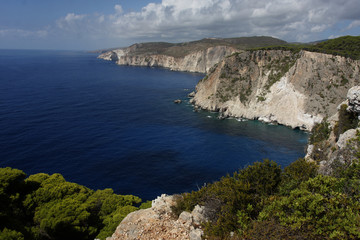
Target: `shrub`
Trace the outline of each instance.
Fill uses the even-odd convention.
[[[285,167],[283,173],[282,171],[282,176],[280,190],[281,194],[284,195],[288,194],[292,190],[298,187],[302,182],[306,181],[311,178],[314,178],[317,174],[318,166],[313,162],[306,161],[304,158],[300,158],[286,167]]]
[[[32,175],[25,179],[25,173],[17,169],[5,168],[0,168],[0,239],[33,239],[37,240],[46,239],[93,239],[96,237],[104,239],[112,234],[119,223],[129,212],[139,209],[133,205],[140,205],[141,199],[131,195],[120,195],[116,194],[110,189],[94,191],[78,184],[74,183],[68,182],[59,174],[48,175],[43,173]]]
[[[277,192],[279,184],[281,180],[281,168],[274,162],[266,159],[262,162],[257,162],[237,172],[230,176],[223,177],[220,181],[209,184],[195,192],[183,194],[183,198],[179,200],[177,206],[173,208],[174,212],[178,214],[185,210],[191,211],[196,204],[202,205],[207,209],[208,213],[209,222],[205,224],[205,234],[208,236],[224,238],[231,232],[238,229],[245,230],[251,221],[256,218],[258,214],[261,210],[263,205],[263,198]]]
[[[350,129],[356,128],[358,124],[359,121],[357,117],[357,114],[352,112],[347,111],[347,107],[349,107],[345,104],[342,104],[339,110],[339,120],[336,125],[334,129],[334,132],[337,139],[339,138],[340,134],[341,134]]]
[[[310,144],[313,144],[318,143],[324,140],[328,139],[329,136],[331,132],[331,128],[329,123],[328,123],[326,118],[320,123],[315,124],[315,125],[312,130],[311,133],[309,140]]]
[[[311,239],[319,238],[340,239],[351,239],[360,238],[360,221],[359,223],[360,216],[359,212],[360,208],[360,203],[343,192],[343,180],[327,176],[320,175],[303,183],[300,187],[291,191],[289,196],[282,197],[274,201],[269,205],[265,207],[263,211],[259,214],[259,220],[264,221],[268,221],[274,219],[282,225],[290,227],[291,229],[307,233],[312,232]]]

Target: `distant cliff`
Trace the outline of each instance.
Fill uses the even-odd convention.
[[[212,68],[207,76],[198,83],[195,96],[191,101],[197,106],[203,109],[221,112],[223,116],[243,117],[250,119],[256,119],[283,124],[293,128],[297,127],[306,130],[311,130],[314,124],[321,121],[325,116],[331,116],[336,113],[336,108],[344,99],[349,88],[360,83],[359,71],[360,67],[360,61],[340,56],[304,51],[299,52],[279,50],[258,50],[238,53],[226,58]]]
[[[182,71],[206,73],[213,66],[227,56],[235,52],[241,51],[248,48],[273,45],[287,43],[284,41],[269,37],[244,37],[240,38],[214,38],[204,39],[197,41],[176,44],[160,42],[135,44],[129,47],[110,50],[105,52],[98,57],[107,60],[116,61],[117,64],[122,65],[140,66],[161,67],[167,68],[176,71]]]
[[[98,57],[107,60],[114,60],[120,65],[142,66],[157,67],[162,67],[170,69],[176,71],[181,71],[196,72],[205,73],[213,66],[220,61],[226,56],[232,54],[237,50],[235,48],[224,46],[218,46],[214,47],[211,47],[207,49],[193,52],[183,57],[176,57],[158,54],[154,54],[134,55],[129,54],[130,49],[124,49],[114,50],[110,52],[106,52]]]
[[[232,116],[277,123],[305,130],[311,130],[315,123],[321,122],[324,117],[330,117],[336,113],[336,108],[343,100],[349,88],[360,84],[360,62],[358,52],[360,37],[345,36],[337,39],[330,40],[316,44],[291,45],[281,40],[269,37],[257,37],[222,39],[205,39],[192,42],[175,44],[169,43],[147,43],[135,44],[126,48],[114,49],[101,54],[98,58],[115,61],[120,65],[163,67],[177,71],[183,71],[207,73],[208,75],[198,83],[192,103],[199,108],[221,112],[222,117]],[[254,47],[263,47],[255,51]]]

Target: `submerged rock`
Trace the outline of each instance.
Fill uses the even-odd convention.
[[[178,99],[177,99],[173,101],[175,102],[174,103],[178,104],[182,103],[182,100]]]

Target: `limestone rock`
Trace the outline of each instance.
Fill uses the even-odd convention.
[[[201,240],[202,238],[202,230],[198,229],[195,229],[191,231],[189,236],[190,240]]]
[[[314,149],[314,145],[310,144],[309,144],[307,148],[305,159],[308,160],[312,159],[311,158],[311,154],[312,155]]]
[[[117,228],[114,234],[106,240],[148,240],[159,239],[200,240],[203,233],[200,223],[206,220],[204,207],[196,206],[192,213],[186,212],[181,213],[178,219],[175,219],[171,211],[171,207],[176,203],[176,196],[169,196],[164,194],[152,201],[152,207],[148,209],[140,210],[131,213],[126,217],[123,220]]]
[[[116,61],[120,65],[142,66],[157,67],[162,67],[170,69],[176,71],[180,71],[197,72],[204,73],[208,72],[211,68],[225,57],[232,54],[232,53],[236,52],[236,48],[225,46],[220,46],[210,47],[206,49],[191,52],[183,57],[175,57],[166,55],[158,54],[133,54],[136,49],[136,45],[126,48],[118,49],[103,53],[98,57],[105,60],[109,60]]]
[[[188,96],[189,98],[193,98],[195,95],[195,91],[192,91],[192,92],[188,94]]]
[[[228,116],[239,118],[258,119],[267,122],[272,122],[306,130],[311,130],[315,123],[320,122],[326,116],[332,116],[337,112],[336,107],[343,101],[349,88],[360,83],[360,61],[338,56],[326,54],[303,51],[294,54],[289,51],[273,50],[260,50],[258,51],[249,51],[233,55],[224,59],[211,70],[207,77],[201,80],[196,87],[196,93],[192,103],[204,109],[223,112]],[[342,77],[347,78],[347,82],[342,81]],[[337,73],[342,71],[343,77]]]
[[[356,137],[357,129],[350,129],[348,130],[339,136],[339,138],[336,144],[340,149],[342,149],[346,147],[349,140],[354,138]]]
[[[347,94],[347,97],[349,105],[348,111],[349,110],[358,114],[360,114],[360,86],[355,86],[351,88],[350,88]]]

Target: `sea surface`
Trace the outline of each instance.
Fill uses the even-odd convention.
[[[172,194],[199,189],[204,183],[214,181],[226,174],[231,173],[252,163],[267,158],[275,161],[283,167],[303,156],[308,134],[284,126],[270,125],[255,121],[240,121],[236,119],[217,120],[215,113],[205,111],[194,112],[186,94],[194,90],[196,83],[205,75],[170,71],[158,68],[119,66],[111,62],[98,59],[96,54],[64,51],[0,50],[0,167],[8,166],[21,169],[28,175],[41,172],[48,173],[60,173],[68,180],[95,189],[113,188],[116,193],[137,195],[146,200],[150,200],[163,193]],[[179,98],[184,101],[180,104],[174,104],[173,100]]]

